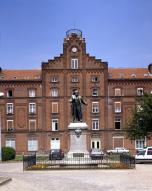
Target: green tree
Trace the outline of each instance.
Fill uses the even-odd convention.
[[[152,93],[151,95],[147,95],[141,96],[141,97],[137,99],[137,108],[136,106],[134,113],[133,111],[133,116],[129,122],[128,122],[126,126],[127,128],[127,137],[132,140],[143,138],[145,137],[149,138],[151,133],[152,133]]]

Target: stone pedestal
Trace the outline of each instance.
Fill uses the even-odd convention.
[[[88,127],[86,123],[82,122],[83,123],[77,122],[75,123],[70,123],[68,127],[68,128],[70,132],[70,149],[68,153],[68,156],[79,157],[79,156],[82,157],[86,155],[87,154],[88,154],[87,148],[86,131]]]

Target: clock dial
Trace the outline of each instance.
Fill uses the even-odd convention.
[[[72,50],[72,52],[75,52],[73,53],[77,52],[77,48],[75,47],[73,47]]]

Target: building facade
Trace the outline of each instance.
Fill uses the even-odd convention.
[[[40,153],[46,153],[52,148],[62,148],[64,152],[68,152],[70,143],[68,126],[72,120],[70,100],[73,90],[77,89],[87,103],[83,110],[83,120],[88,124],[87,137],[87,145],[88,151],[92,148],[100,148],[105,151],[117,146],[121,146],[129,149],[134,153],[136,149],[152,144],[152,140],[139,140],[131,141],[125,137],[125,124],[132,114],[132,110],[137,106],[136,97],[148,93],[152,93],[152,65],[146,68],[108,68],[108,63],[94,57],[86,53],[86,44],[85,40],[82,36],[82,32],[78,30],[68,30],[63,45],[63,53],[53,59],[43,63],[40,70],[12,70],[0,69],[0,92],[4,92],[4,96],[0,98],[0,105],[2,141],[2,146],[13,146],[18,154],[25,153],[32,151],[36,151]]]

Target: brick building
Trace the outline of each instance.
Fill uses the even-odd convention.
[[[87,147],[89,151],[93,146],[104,150],[113,148],[117,146],[122,146],[128,148],[133,152],[137,149],[142,148],[143,146],[152,144],[152,140],[139,140],[131,141],[126,139],[124,131],[125,124],[131,115],[132,111],[136,105],[136,97],[141,95],[145,92],[152,93],[152,80],[151,65],[146,68],[108,68],[108,63],[94,57],[86,53],[86,44],[80,30],[68,30],[63,45],[63,54],[42,64],[41,70],[12,70],[0,69],[0,92],[4,92],[4,96],[0,98],[0,107],[2,134],[2,146],[11,146],[15,148],[18,153],[32,151],[45,152],[52,148],[61,148],[67,153],[69,149],[69,134],[68,125],[72,120],[71,113],[70,98],[74,89],[78,89],[80,93],[84,98],[88,106],[84,106],[83,119],[88,124],[87,137]]]

